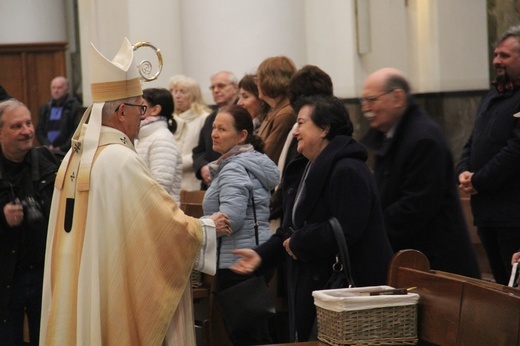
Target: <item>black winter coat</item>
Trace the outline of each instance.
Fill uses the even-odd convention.
[[[200,133],[199,142],[197,146],[193,148],[192,152],[193,162],[193,167],[197,178],[201,180],[201,189],[206,191],[207,186],[202,180],[201,172],[201,168],[209,163],[218,159],[221,155],[221,154],[213,150],[213,144],[211,135],[213,123],[219,110],[214,110],[206,119]]]
[[[308,160],[300,154],[290,162],[285,173],[283,192],[284,218],[282,228],[257,250],[261,257],[264,266],[269,267],[286,260],[288,277],[288,293],[291,342],[297,333],[299,342],[308,340],[316,315],[311,291],[323,289],[331,273],[331,268],[338,250],[336,241],[327,221],[332,215],[338,219],[346,236],[351,259],[353,279],[358,286],[378,285],[385,284],[389,261],[393,253],[385,232],[379,198],[373,176],[364,162],[367,157],[366,150],[349,136],[336,136],[321,152],[310,169],[306,181],[306,186],[292,222],[293,207],[299,183]],[[294,260],[287,255],[282,243],[287,237],[291,237],[290,247],[299,260]]]
[[[381,198],[387,232],[394,251],[405,249],[417,249],[427,256],[433,269],[445,271],[473,277],[481,277],[467,229],[458,193],[452,155],[440,127],[412,102],[399,122],[392,138],[385,142],[384,134],[371,129],[361,141],[370,148],[376,150],[375,175]]]
[[[32,195],[39,203],[41,211],[45,219],[36,224],[27,222],[27,213],[24,208],[24,221],[19,227],[10,227],[7,223],[4,212],[0,212],[0,261],[1,265],[0,276],[0,324],[8,320],[9,305],[11,294],[10,288],[16,271],[24,269],[17,268],[22,265],[31,265],[36,270],[41,271],[43,280],[43,271],[46,242],[48,219],[58,165],[49,149],[43,148],[32,149],[27,155],[24,164],[31,166],[26,171],[26,177],[20,177],[21,184],[17,184],[7,178],[3,167],[4,159],[0,149],[0,165],[2,165],[0,177],[0,207],[2,211],[6,204],[13,201],[14,197],[25,200],[28,195]],[[32,184],[32,188],[23,185],[28,182]],[[32,163],[36,157],[37,167]],[[33,173],[31,167],[35,169]],[[32,189],[32,193],[27,191]]]
[[[474,172],[472,183],[478,193],[471,196],[471,203],[476,226],[495,227],[520,227],[520,119],[513,116],[513,114],[520,112],[520,89],[498,93],[494,88],[483,99],[478,109],[472,134],[463,149],[460,162],[457,168],[459,174],[465,171]]]

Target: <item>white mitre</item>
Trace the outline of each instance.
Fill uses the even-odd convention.
[[[73,136],[71,149],[65,158],[56,178],[56,185],[59,189],[63,185],[64,173],[70,161],[71,155],[79,155],[79,171],[77,175],[77,185],[79,191],[89,191],[91,166],[98,146],[101,129],[103,107],[106,101],[113,101],[142,95],[141,80],[137,66],[133,66],[134,48],[126,37],[116,55],[111,61],[104,57],[91,43],[89,60],[91,88],[93,103],[85,112],[77,129]],[[84,136],[80,139],[81,130],[85,131]],[[85,129],[83,128],[88,119],[88,124]]]
[[[137,67],[132,65],[133,62],[134,50],[132,45],[126,37],[116,55],[111,61],[106,58],[96,49],[92,43],[90,49],[90,76],[92,97],[94,103],[115,100],[142,95],[141,80],[139,76]]]

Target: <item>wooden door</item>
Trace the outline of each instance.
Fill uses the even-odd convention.
[[[50,99],[50,84],[52,79],[57,76],[66,76],[65,42],[51,42],[46,43],[6,44],[0,44],[0,83],[11,96],[18,99],[27,105],[32,115],[33,122],[36,124],[38,119],[38,111],[40,106]]]

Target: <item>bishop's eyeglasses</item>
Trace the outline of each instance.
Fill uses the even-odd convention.
[[[121,103],[128,106],[139,107],[139,109],[140,115],[144,115],[146,113],[147,107],[146,105],[142,105],[129,103]],[[118,105],[116,109],[115,110],[116,113],[121,105],[122,104]]]

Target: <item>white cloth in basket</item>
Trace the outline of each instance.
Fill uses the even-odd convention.
[[[321,308],[336,312],[362,310],[387,307],[413,305],[417,304],[419,299],[419,295],[414,293],[409,293],[405,295],[382,295],[374,296],[362,295],[370,292],[394,289],[394,287],[388,286],[367,286],[369,287],[334,289],[313,291],[314,303]]]

